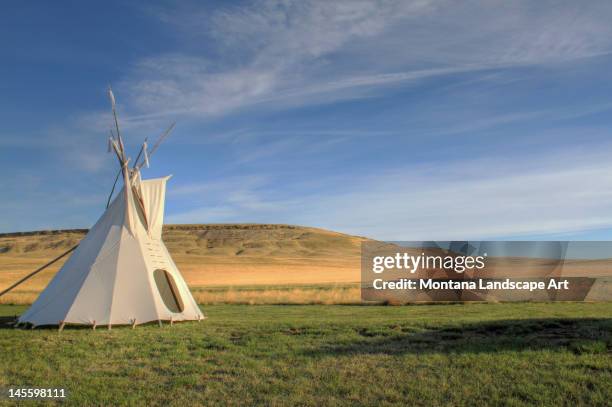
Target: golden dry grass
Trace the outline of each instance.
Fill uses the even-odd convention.
[[[354,303],[359,301],[359,257],[362,238],[319,229],[286,225],[169,225],[164,228],[164,240],[174,260],[192,289],[197,301],[204,303],[292,304],[315,303],[321,304],[344,303]],[[0,235],[0,291],[22,277],[76,244],[85,235],[85,231],[63,231],[26,234]],[[34,301],[63,263],[64,259],[42,272],[0,299],[0,303],[28,304]],[[256,289],[244,289],[245,286],[260,286]],[[278,289],[279,285],[294,287]],[[350,288],[338,284],[353,284]]]
[[[209,288],[193,288],[193,295],[197,302],[201,304],[265,304],[323,304],[327,305],[336,304],[356,304],[360,302],[360,287],[356,284],[344,286],[340,285],[304,286],[288,286],[284,287],[270,286],[265,286],[257,288],[239,287],[231,287],[219,289]]]

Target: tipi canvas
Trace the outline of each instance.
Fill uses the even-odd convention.
[[[126,324],[136,325],[152,321],[172,321],[199,320],[205,318],[200,310],[162,240],[162,230],[166,183],[169,177],[145,180],[140,178],[140,167],[137,162],[129,169],[117,125],[117,139],[110,138],[120,163],[125,185],[98,221],[90,230],[74,252],[34,303],[19,319],[19,323],[29,323],[35,326],[44,325],[85,324],[92,326]],[[142,148],[147,163],[146,143]]]

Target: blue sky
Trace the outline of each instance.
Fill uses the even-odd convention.
[[[173,135],[152,158],[146,177],[173,174],[167,197],[167,223],[286,223],[314,226],[388,240],[526,238],[609,239],[612,234],[612,5],[608,2],[453,2],[448,1],[316,2],[306,1],[202,2],[101,2],[38,2],[4,5],[0,18],[0,119],[0,232],[91,226],[101,214],[117,168],[116,160],[105,151],[111,118],[105,90],[111,83],[117,98],[122,130],[133,156],[145,136],[155,139],[173,120],[178,123]]]

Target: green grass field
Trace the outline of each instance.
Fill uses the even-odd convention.
[[[3,326],[0,330],[0,386],[66,387],[69,393],[68,404],[81,405],[154,404],[191,405],[391,405],[609,405],[612,395],[612,303],[521,303],[517,304],[477,304],[387,307],[381,306],[259,306],[225,305],[204,307],[209,320],[164,326],[150,325],[139,327],[90,330],[77,328],[22,330]],[[0,315],[9,316],[23,312],[25,306],[0,306]]]

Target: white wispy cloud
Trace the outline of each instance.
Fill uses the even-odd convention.
[[[612,168],[607,164],[610,146],[598,144],[591,151],[569,151],[577,144],[578,135],[604,141],[608,129],[554,126],[557,121],[584,117],[611,109],[595,94],[574,104],[551,100],[562,92],[548,92],[545,99],[525,104],[525,100],[496,103],[511,89],[507,84],[522,80],[525,72],[537,72],[539,80],[561,70],[571,80],[568,67],[580,65],[584,70],[575,74],[585,85],[591,72],[584,67],[612,50],[612,2],[481,1],[452,2],[443,0],[401,1],[290,1],[258,0],[213,8],[193,3],[155,10],[155,15],[176,35],[176,49],[160,54],[155,49],[125,68],[122,64],[119,83],[114,83],[122,127],[132,152],[145,136],[155,137],[174,119],[192,126],[178,143],[224,143],[219,179],[171,187],[168,200],[176,199],[181,209],[171,209],[168,222],[295,222],[387,239],[445,239],[562,232],[612,226],[608,210],[612,197],[602,185],[611,183]],[[45,149],[41,157],[53,159],[65,178],[51,186],[63,189],[48,203],[48,189],[11,185],[10,191],[28,190],[1,205],[12,218],[0,225],[6,230],[24,228],[19,218],[29,219],[27,225],[65,219],[64,224],[89,225],[91,220],[83,213],[67,218],[60,210],[72,190],[87,191],[90,185],[97,182],[100,191],[109,187],[117,166],[112,156],[104,155],[108,130],[113,125],[109,110],[74,113],[53,128],[42,129],[43,135],[1,135],[0,146]],[[477,158],[442,163],[433,156],[430,166],[402,165],[391,172],[380,156],[368,169],[375,169],[364,175],[355,155],[359,137],[404,137],[398,148],[427,139],[433,145],[435,136],[448,147],[455,146],[451,136],[491,129],[507,128],[512,124],[546,122],[545,128],[533,136],[534,143],[565,144],[568,150],[551,153],[516,155],[491,148],[491,160]],[[266,126],[267,116],[257,109],[287,110],[296,107],[387,95],[401,87],[418,85],[453,75],[453,81],[439,81],[427,102],[400,100],[412,106],[398,106],[396,115],[340,124],[324,115],[303,116],[300,123],[276,122]],[[322,161],[310,158],[319,152],[336,165],[314,173],[311,180],[290,180],[295,156],[302,159],[301,164],[315,166]],[[356,163],[358,175],[348,177],[342,166]],[[280,167],[262,166],[279,161],[284,165],[277,177],[268,175]],[[549,86],[562,86],[559,82],[537,81],[545,93]],[[310,130],[294,127],[314,116]],[[393,134],[386,134],[380,125],[387,119]],[[538,98],[535,92],[523,91],[529,102]],[[507,86],[482,95],[500,82]],[[45,202],[44,214],[27,217],[27,212],[38,213]],[[502,136],[526,137],[506,131]],[[190,168],[190,176],[203,168]]]
[[[134,149],[146,135],[154,139],[172,120],[183,117],[209,118],[259,106],[285,109],[302,105],[373,96],[392,86],[418,83],[429,78],[477,71],[490,80],[509,80],[507,76],[501,79],[490,71],[521,66],[548,65],[605,54],[612,50],[612,27],[607,23],[612,7],[608,3],[593,2],[586,8],[573,3],[551,4],[524,2],[471,2],[460,3],[435,0],[414,1],[291,1],[258,0],[211,10],[194,5],[155,10],[155,15],[177,32],[182,42],[191,44],[189,50],[150,56],[140,60],[117,86],[121,128],[131,136],[125,139]],[[94,173],[102,169],[105,161],[97,154],[103,147],[112,122],[109,110],[76,113],[56,128],[43,130],[45,136],[27,137],[2,137],[2,145],[53,149],[78,170]],[[549,117],[548,112],[511,112],[493,117],[470,119],[470,123],[454,125],[432,133],[441,134],[470,131],[517,121]],[[276,151],[299,143],[295,140],[273,141],[269,147]],[[272,155],[261,147],[242,155],[241,161],[257,159],[257,154]],[[206,42],[202,48],[193,45]]]
[[[183,223],[206,222],[210,223],[223,222],[252,222],[258,219],[267,219],[267,222],[276,223],[273,219],[296,204],[296,200],[282,199],[278,193],[270,191],[269,186],[274,183],[273,177],[258,175],[247,175],[243,176],[229,176],[217,181],[204,181],[171,187],[168,193],[168,199],[187,199],[194,207],[187,210],[168,214],[167,223]]]
[[[606,54],[612,50],[612,28],[607,22],[612,8],[609,3],[591,2],[588,7],[572,2],[557,3],[520,1],[510,2],[388,1],[285,1],[263,0],[210,11],[191,6],[176,10],[157,10],[157,15],[166,23],[176,28],[183,38],[208,45],[176,53],[154,56],[141,61],[126,81],[134,108],[156,114],[183,114],[201,117],[214,116],[262,104],[285,107],[341,99],[370,96],[380,88],[414,82],[437,76],[492,69],[506,69],[518,66],[549,65]],[[216,51],[211,58],[197,52],[199,48]]]
[[[612,165],[607,158],[612,150],[612,146],[605,145],[595,152],[586,150],[559,150],[546,155],[527,153],[520,158],[461,160],[446,163],[404,167],[354,178],[345,178],[344,183],[333,180],[331,189],[316,193],[307,191],[298,199],[286,199],[270,180],[260,178],[255,187],[240,187],[247,184],[236,179],[215,191],[229,197],[222,203],[216,202],[169,216],[169,221],[286,222],[322,227],[386,240],[425,240],[480,239],[510,236],[540,235],[612,227],[612,191],[604,185],[612,185]],[[318,188],[326,186],[325,180],[320,180]]]

